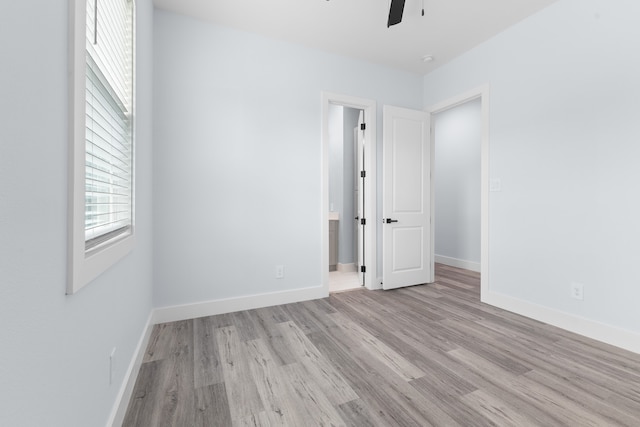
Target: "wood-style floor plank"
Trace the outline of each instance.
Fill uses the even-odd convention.
[[[295,394],[291,390],[291,386],[283,377],[283,373],[277,364],[273,359],[269,349],[261,339],[245,342],[245,346],[250,363],[250,368],[260,396],[265,407],[265,413],[270,426],[279,426],[302,425],[303,421],[295,407],[301,403]]]
[[[224,383],[217,383],[209,386],[201,387],[195,389],[196,401],[196,407],[195,424],[197,427],[220,426],[232,426],[231,416]]]
[[[152,331],[149,344],[142,363],[152,361],[165,359],[176,353],[181,353],[192,338],[189,333],[192,321],[189,320],[155,325]]]
[[[277,325],[284,322],[289,321],[282,317],[278,311],[273,307],[259,309],[254,311],[253,322],[258,334],[262,337],[269,349],[274,359],[278,365],[283,365],[296,362],[296,358],[290,350],[284,338],[280,329]]]
[[[306,413],[303,417],[308,421],[307,425],[328,426],[336,426],[343,425],[343,421],[336,408],[323,389],[309,374],[307,370],[298,363],[294,363],[281,367],[284,374],[284,379],[289,382],[300,399],[302,407]]]
[[[377,371],[371,359],[364,363],[354,349],[344,344],[345,337],[319,332],[309,335],[309,338],[322,353],[329,355],[336,368],[350,384],[354,391],[360,396],[366,396],[366,402],[378,418],[385,421],[378,425],[401,426],[420,425],[418,421],[400,404],[394,402],[401,398],[399,394],[389,395],[390,387],[387,383],[383,373]]]
[[[194,319],[194,384],[196,388],[222,383],[224,382],[215,333],[216,327],[211,317],[200,318]]]
[[[359,350],[376,358],[399,376],[407,381],[410,381],[424,376],[424,373],[418,368],[388,346],[340,313],[334,313],[329,315],[343,330],[348,337],[355,342],[360,342],[361,346]]]
[[[216,334],[222,366],[225,387],[232,417],[232,420],[249,419],[260,419],[265,416],[264,411],[264,405],[258,393],[257,387],[250,371],[249,362],[246,356],[246,352],[235,326],[230,326],[217,329]]]
[[[355,427],[373,427],[388,424],[380,414],[379,411],[374,410],[369,404],[361,399],[357,399],[338,406],[339,413],[346,426]]]
[[[388,291],[368,291],[363,289],[333,294],[329,298],[156,325],[153,330],[123,423],[125,427],[186,426],[385,426],[640,426],[640,356],[479,302],[480,273],[436,264],[436,283]]]
[[[515,408],[511,407],[505,402],[483,390],[477,390],[463,397],[462,401],[470,407],[476,410],[477,413],[482,413],[484,418],[487,418],[492,424],[502,426],[511,426],[515,427],[526,426],[534,427],[537,426],[544,427],[544,424],[540,424],[536,419],[526,415]]]
[[[496,425],[488,419],[481,415],[481,411],[477,411],[466,405],[461,404],[463,397],[478,389],[472,386],[468,386],[468,392],[463,392],[459,385],[460,379],[443,370],[448,377],[452,378],[452,382],[442,386],[444,380],[440,377],[433,383],[429,380],[433,377],[426,376],[417,380],[411,381],[411,385],[425,398],[434,404],[442,411],[446,413],[459,424],[463,426],[488,427]]]
[[[494,386],[504,389],[498,396],[505,398],[507,394],[521,399],[539,410],[529,412],[520,410],[520,413],[525,413],[533,419],[539,419],[546,408],[552,417],[556,420],[554,424],[561,425],[598,426],[607,425],[607,421],[586,407],[576,404],[566,397],[545,386],[529,380],[524,376],[512,374],[487,360],[464,349],[460,349],[449,352],[470,368],[482,373],[493,382]]]
[[[556,393],[569,398],[576,404],[582,405],[594,411],[607,420],[606,425],[632,425],[640,420],[640,413],[633,415],[617,410],[615,406],[611,405],[604,400],[591,393],[578,389],[568,381],[564,381],[562,377],[555,376],[542,371],[532,371],[523,375],[528,379],[544,387],[548,387]]]
[[[287,338],[291,349],[297,356],[300,364],[306,371],[308,376],[323,390],[325,394],[334,405],[339,405],[356,399],[359,397],[335,368],[329,359],[322,355],[303,332],[292,322],[286,322],[279,325]]]
[[[195,422],[196,410],[195,412],[196,403],[195,390],[193,376],[193,355],[190,351],[169,358],[165,360],[168,371],[164,384],[165,396],[165,401],[162,410],[162,420],[168,425],[193,425]]]
[[[160,425],[163,400],[164,376],[167,371],[161,366],[165,363],[162,359],[143,363],[139,371],[134,391],[130,400],[123,425],[128,426],[138,426],[149,425],[156,426]]]

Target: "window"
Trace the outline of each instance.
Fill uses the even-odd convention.
[[[70,38],[71,76],[70,116],[71,120],[70,165],[69,273],[67,293],[74,293],[116,262],[132,249],[134,237],[134,147],[133,142],[134,108],[134,0],[71,0],[71,24]]]

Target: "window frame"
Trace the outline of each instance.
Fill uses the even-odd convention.
[[[135,184],[136,159],[135,150],[136,86],[135,82],[136,68],[136,5],[135,0],[130,0],[132,4],[132,107],[131,130],[132,159],[131,184],[132,197],[131,208],[131,223],[130,232],[107,241],[96,248],[87,251],[85,241],[85,224],[86,144],[86,0],[69,0],[69,122],[68,209],[68,272],[66,293],[70,295],[75,293],[85,286],[133,250],[135,243],[135,201],[136,197]]]

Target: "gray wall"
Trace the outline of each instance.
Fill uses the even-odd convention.
[[[330,105],[328,114],[329,134],[329,211],[338,212],[341,221],[342,217],[344,198],[344,151],[343,147],[344,143],[343,139],[344,109],[342,106],[334,105]]]
[[[338,263],[343,264],[355,263],[355,220],[356,210],[354,205],[355,173],[354,129],[358,123],[360,110],[330,104],[329,111],[329,195],[330,209],[339,213],[338,242]]]
[[[66,296],[67,242],[68,130],[67,102],[68,0],[0,1],[0,50],[3,64],[0,68],[0,352],[0,426],[104,426],[151,310],[152,282],[151,105],[152,0],[138,0],[136,162],[136,224],[137,242],[134,251],[75,295]],[[112,347],[117,347],[114,383],[109,386],[108,361]]]
[[[433,175],[435,190],[435,255],[476,263],[480,263],[480,219],[481,127],[480,100],[476,99],[435,115],[433,119],[435,154]]]
[[[339,263],[344,264],[356,263],[355,232],[355,218],[357,209],[355,205],[354,193],[355,187],[355,162],[354,139],[354,129],[358,123],[360,110],[349,108],[344,108],[343,117],[343,189],[343,208],[341,216],[344,220],[340,221],[339,228]]]
[[[354,189],[354,169],[353,128],[358,120],[358,110],[330,104],[329,112],[329,209],[339,213],[338,232],[338,263],[345,264],[354,262]]]
[[[321,286],[321,90],[374,99],[378,102],[378,119],[380,124],[382,103],[422,108],[422,77],[278,41],[157,10],[155,15],[154,92],[155,248],[155,305],[164,306]],[[279,280],[274,277],[274,265],[285,265],[285,278]],[[380,127],[377,141],[382,144]]]
[[[596,321],[630,331],[640,332],[640,272],[637,267],[640,256],[640,200],[638,194],[640,147],[640,49],[639,2],[632,0],[561,0],[424,77],[424,106],[430,106],[483,84],[490,83],[490,177],[502,179],[502,191],[489,193],[489,266],[491,291],[553,310]],[[571,281],[584,283],[584,302],[569,298]]]

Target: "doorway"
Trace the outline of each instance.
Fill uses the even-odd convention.
[[[364,240],[363,227],[359,219],[364,216],[363,208],[364,204],[363,183],[360,173],[363,169],[362,162],[364,158],[363,131],[360,127],[363,122],[364,110],[332,104],[329,107],[329,273],[329,292],[334,292],[355,289],[364,285],[364,274],[359,270],[363,263]]]
[[[433,139],[435,153],[433,175],[435,194],[434,232],[435,245],[434,254],[435,262],[480,273],[481,164],[481,98],[476,98],[432,115]]]
[[[327,295],[329,294],[330,273],[351,273],[347,282],[358,287],[363,285],[369,289],[376,289],[376,209],[376,101],[342,95],[322,92],[322,190],[321,215],[322,247],[321,256],[322,282]],[[342,165],[341,172],[344,178],[345,165],[344,158],[359,160],[359,165],[347,168],[348,180],[341,180],[351,186],[351,190],[342,192],[342,197],[336,196],[332,189],[331,156],[332,150],[331,133],[342,133]],[[341,131],[332,131],[330,117],[338,115],[336,107],[342,108],[342,122]],[[330,232],[339,233],[341,219],[345,222],[343,226],[343,246],[339,241],[330,241]],[[330,250],[331,243],[338,247],[337,255]],[[356,111],[358,116],[357,126],[352,126]],[[335,272],[329,272],[330,261],[335,267]],[[346,127],[344,125],[345,111],[349,116]],[[341,208],[346,205],[350,205],[352,210]],[[340,246],[344,256],[340,259]],[[351,160],[347,160],[347,166],[351,165]],[[358,151],[354,145],[359,145]],[[351,281],[355,276],[357,281]],[[329,259],[333,255],[335,259]]]
[[[480,261],[481,301],[486,303],[490,289],[489,262],[489,141],[489,85],[484,85],[434,105],[426,110],[433,116],[479,98],[480,104],[480,215]],[[435,221],[439,220],[435,218],[432,224],[432,233],[435,233]],[[432,199],[435,194],[434,188],[434,180],[432,180]],[[436,141],[432,146],[433,151],[437,142]],[[432,163],[435,159],[435,155],[432,155]],[[433,131],[432,127],[432,139],[434,139]],[[432,208],[436,204],[432,201]],[[435,238],[431,241],[435,244]]]

